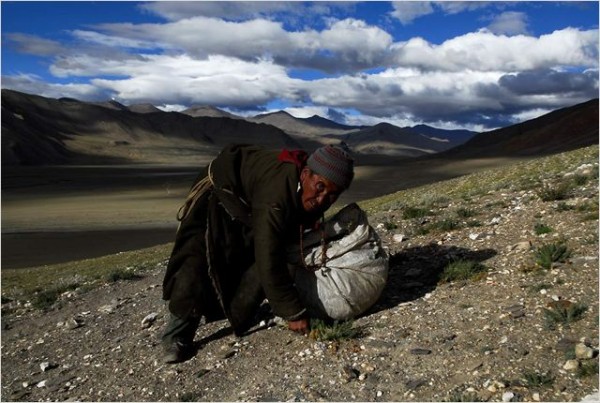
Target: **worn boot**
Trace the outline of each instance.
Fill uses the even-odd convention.
[[[190,317],[186,319],[179,318],[171,314],[171,319],[162,337],[163,353],[162,360],[166,363],[179,363],[187,360],[193,356],[194,352],[193,339],[200,322],[199,318]]]

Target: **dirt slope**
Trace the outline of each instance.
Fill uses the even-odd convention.
[[[201,327],[196,338],[200,347],[195,357],[181,365],[165,365],[158,360],[160,332],[167,321],[160,288],[166,262],[143,270],[141,279],[115,282],[85,293],[83,287],[66,293],[45,313],[26,304],[3,299],[2,336],[2,401],[468,401],[578,401],[598,390],[598,165],[594,158],[575,159],[565,171],[528,176],[526,164],[512,168],[521,181],[496,182],[493,171],[472,176],[468,183],[462,177],[440,185],[427,186],[375,208],[365,207],[391,256],[389,283],[374,309],[353,323],[363,334],[356,339],[323,342],[296,335],[276,325],[253,332],[239,339],[231,335],[224,320]],[[441,271],[456,258],[481,263],[489,269],[480,280],[440,282]],[[546,270],[534,265],[535,251],[543,245],[565,242],[572,256]],[[584,314],[566,326],[545,320],[545,310],[570,306],[585,306]],[[565,181],[576,184],[564,199],[544,201],[541,196]],[[427,208],[429,215],[408,219],[410,208]],[[542,224],[552,230],[544,235],[534,231]],[[540,172],[550,172],[541,163]],[[472,187],[472,192],[458,190]]]

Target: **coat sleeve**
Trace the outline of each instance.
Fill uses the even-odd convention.
[[[255,251],[255,258],[264,291],[275,314],[287,320],[294,320],[300,318],[306,311],[300,300],[292,278],[287,268],[286,241],[289,237],[288,231],[295,230],[297,226],[287,216],[285,209],[276,204],[260,205],[253,208],[253,219]]]

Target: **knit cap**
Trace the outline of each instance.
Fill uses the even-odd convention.
[[[354,161],[346,151],[342,147],[329,145],[317,149],[317,150],[310,155],[307,161],[307,166],[315,173],[322,176],[335,184],[339,187],[346,189],[349,187],[354,175],[353,169]]]

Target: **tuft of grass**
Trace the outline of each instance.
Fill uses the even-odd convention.
[[[385,229],[389,231],[392,230],[394,230],[398,228],[398,226],[397,224],[390,221],[387,221],[383,223]]]
[[[535,261],[538,266],[548,270],[552,268],[553,263],[559,262],[564,263],[571,256],[571,252],[565,244],[561,242],[558,242],[550,244],[545,244],[535,250]]]
[[[572,186],[570,182],[564,181],[557,184],[544,184],[537,192],[538,197],[543,201],[549,202],[550,201],[555,201],[564,200],[569,198],[572,190]]]
[[[403,211],[402,219],[409,219],[422,218],[430,214],[429,210],[421,208],[407,206]]]
[[[50,309],[64,292],[76,289],[80,284],[74,283],[75,284],[70,284],[51,288],[43,290],[41,289],[36,292],[31,299],[31,303],[34,308],[42,310],[46,310]]]
[[[538,284],[530,286],[530,290],[536,293],[539,292],[544,289],[549,290],[547,289],[553,288],[553,285],[549,283],[542,283]]]
[[[576,174],[572,177],[572,181],[575,186],[582,186],[588,183],[588,182],[591,178],[588,176],[586,175]]]
[[[542,223],[536,223],[534,226],[534,231],[536,235],[540,235],[550,233],[554,230],[552,228]]]
[[[576,375],[580,378],[592,376],[597,376],[599,372],[599,364],[597,359],[589,360],[583,361],[577,371]]]
[[[459,208],[456,213],[459,218],[469,218],[475,216],[476,214],[475,210],[467,208]]]
[[[455,260],[448,265],[443,271],[440,280],[442,283],[463,280],[477,280],[483,277],[487,271],[487,268],[482,264],[478,262],[469,260]]]
[[[335,321],[332,323],[327,323],[320,319],[311,319],[311,327],[310,338],[320,341],[338,341],[360,337],[361,329],[353,327],[353,320],[343,321]]]
[[[452,231],[457,229],[460,228],[460,223],[456,220],[450,218],[446,218],[446,219],[441,220],[431,224],[429,228],[434,229],[441,231]]]
[[[127,269],[118,268],[110,272],[106,277],[107,282],[115,282],[123,280],[132,280],[141,278],[140,275],[131,270]]]
[[[59,264],[17,269],[4,269],[0,270],[2,285],[2,293],[5,297],[23,300],[37,299],[41,290],[48,290],[48,295],[39,298],[40,304],[47,305],[41,301],[52,299],[52,290],[70,286],[65,283],[65,279],[76,279],[76,283],[81,284],[84,288],[91,289],[101,285],[103,281],[109,281],[110,274],[116,270],[132,266],[137,268],[138,273],[155,268],[159,264],[163,263],[169,257],[172,247],[172,243],[96,258]]]
[[[523,374],[523,378],[526,386],[531,387],[551,386],[555,379],[550,373],[539,374],[541,373],[530,371],[532,372],[527,372]]]
[[[543,308],[544,318],[544,324],[547,329],[551,330],[555,330],[558,324],[561,324],[567,327],[572,323],[581,320],[588,308],[585,304],[576,303],[568,306],[558,306],[551,309]]]
[[[479,402],[483,401],[478,397],[476,393],[472,392],[466,392],[454,391],[449,394],[447,399],[443,401],[448,402]]]

